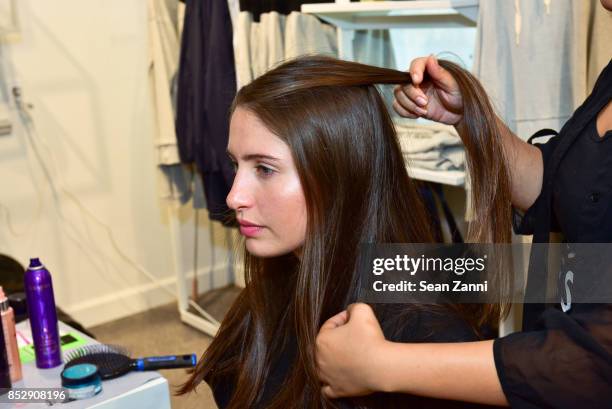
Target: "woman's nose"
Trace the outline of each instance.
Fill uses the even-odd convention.
[[[226,202],[229,208],[236,210],[247,208],[252,204],[251,196],[248,190],[247,184],[237,173],[233,182],[232,187],[226,199]]]

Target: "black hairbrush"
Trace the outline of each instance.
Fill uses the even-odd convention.
[[[102,380],[116,378],[134,370],[139,371],[195,367],[197,359],[195,354],[159,356],[132,359],[125,348],[113,345],[99,344],[85,346],[69,352],[65,357],[65,368],[78,364],[87,363],[97,365]]]

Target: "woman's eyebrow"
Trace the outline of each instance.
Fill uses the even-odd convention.
[[[264,159],[272,161],[280,161],[280,159],[273,156],[264,154],[255,153],[253,154],[249,154],[242,157],[244,161],[253,160]]]
[[[276,157],[269,155],[258,153],[254,153],[250,154],[242,155],[241,159],[245,161],[254,160],[258,160],[265,159],[271,161],[276,161],[276,162],[280,161],[280,159]],[[235,159],[233,154],[228,150],[227,153],[232,159]]]

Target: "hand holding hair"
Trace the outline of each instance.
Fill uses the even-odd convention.
[[[479,120],[474,114],[470,115],[467,111],[473,110],[474,101],[487,99],[485,92],[473,94],[462,90],[458,82],[464,82],[460,70],[447,69],[447,62],[438,60],[434,55],[419,57],[411,62],[409,71],[412,83],[394,86],[395,99],[393,103],[394,110],[401,116],[414,119],[421,117],[438,122],[454,126],[460,135],[467,135],[466,128],[469,121]],[[525,142],[514,134],[492,110],[484,119],[492,125],[496,123],[500,134],[499,141],[503,146],[507,159],[507,165],[510,173],[511,191],[510,201],[515,207],[525,210],[531,206],[540,193],[543,171],[541,154],[539,149]],[[483,134],[486,141],[490,141],[495,138],[489,131]],[[474,89],[474,82],[468,87]],[[480,152],[474,151],[475,156]],[[467,116],[467,122],[463,119]]]
[[[327,320],[322,326],[316,340],[316,357],[319,379],[323,382],[322,394],[331,399],[348,396],[360,396],[384,389],[377,378],[385,371],[385,363],[380,358],[381,352],[387,343],[377,319],[372,309],[368,304],[356,303],[351,305],[345,310]]]
[[[435,56],[431,56],[417,58],[412,61],[409,71],[413,83],[405,86],[399,85],[394,88],[395,99],[393,105],[395,111],[401,116],[415,119],[421,117],[449,125],[457,125],[463,117],[463,99],[458,84],[450,72],[440,66]]]
[[[376,392],[406,393],[424,396],[493,405],[509,406],[497,376],[493,356],[493,340],[453,343],[404,343],[387,341],[371,307],[362,303],[356,303],[326,321],[322,326],[316,338],[316,360],[319,379],[322,383],[321,393],[328,399],[363,396]]]

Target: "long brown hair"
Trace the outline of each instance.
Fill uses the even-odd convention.
[[[274,358],[292,338],[297,342],[297,353],[285,381],[265,402],[267,408],[328,408],[332,404],[321,396],[314,355],[315,338],[322,322],[356,300],[360,281],[355,267],[360,243],[427,243],[433,241],[430,219],[413,180],[408,176],[391,118],[375,84],[410,84],[409,73],[320,56],[307,56],[286,62],[256,79],[237,93],[232,110],[239,106],[252,112],[274,133],[289,146],[300,178],[307,206],[307,232],[299,261],[292,255],[263,259],[246,253],[245,260],[246,286],[224,319],[219,331],[180,393],[192,390],[204,379],[213,385],[231,379],[235,390],[228,408],[248,408],[262,405],[264,383],[270,376]],[[465,144],[473,186],[475,223],[470,227],[468,236],[471,241],[509,242],[509,184],[499,132],[495,125],[493,112],[481,87],[471,75],[449,62],[440,62],[457,77],[465,100],[465,131],[461,136]],[[474,327],[499,320],[500,306],[481,305],[464,310],[467,321]],[[398,315],[379,308],[376,313],[383,324]]]

